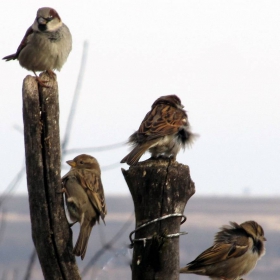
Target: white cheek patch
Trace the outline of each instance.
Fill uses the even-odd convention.
[[[52,32],[57,30],[58,29],[63,25],[62,21],[57,22],[56,20],[53,20],[48,23],[47,24],[47,31],[48,31]]]

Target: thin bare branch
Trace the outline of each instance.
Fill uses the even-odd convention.
[[[5,209],[2,209],[1,219],[0,224],[0,244],[2,240],[3,240],[5,227],[6,227],[6,213],[7,213]]]
[[[33,268],[35,264],[37,253],[36,254],[36,249],[34,248],[31,255],[29,259],[29,262],[27,268],[26,273],[23,279],[25,280],[29,280],[31,279],[31,275]]]
[[[79,154],[79,153],[96,152],[101,152],[110,150],[119,148],[123,146],[126,142],[120,142],[115,144],[100,146],[95,147],[79,148],[75,148],[64,150],[65,154],[70,154],[75,153]]]
[[[19,124],[15,124],[14,123],[13,128],[17,131],[22,135],[23,135],[23,130],[22,126],[18,125]]]
[[[6,188],[2,194],[1,193],[0,200],[0,208],[4,202],[7,198],[17,186],[25,173],[25,166],[24,164],[18,173],[17,173],[11,182]]]
[[[83,50],[79,73],[72,103],[67,123],[65,132],[64,139],[61,145],[62,151],[62,157],[64,154],[63,150],[64,151],[69,143],[72,125],[76,110],[79,97],[81,90],[83,78],[84,76],[86,63],[87,59],[88,49],[88,45],[89,45],[87,41],[85,41],[83,46]]]
[[[90,269],[98,260],[107,250],[111,250],[111,249],[113,246],[124,233],[128,228],[134,220],[133,217],[134,217],[134,213],[131,214],[131,215],[123,225],[120,229],[112,238],[109,242],[105,243],[101,249],[97,251],[93,257],[90,260],[83,270],[81,274],[82,277],[86,276],[86,275]]]

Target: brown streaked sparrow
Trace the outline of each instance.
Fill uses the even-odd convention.
[[[56,69],[60,71],[68,56],[72,48],[72,36],[67,26],[62,22],[60,17],[56,11],[52,8],[44,7],[39,9],[33,25],[29,27],[16,52],[3,58],[6,61],[18,59],[21,66],[28,70],[33,71],[40,85],[44,86],[44,82],[39,79],[35,72],[38,71],[47,71],[51,77],[55,76],[54,70]]]
[[[138,130],[130,136],[128,143],[132,145],[133,147],[132,151],[125,157],[121,161],[121,163],[126,163],[129,165],[135,165],[143,154],[144,154],[148,149],[154,159],[159,157],[176,159],[176,156],[180,149],[188,145],[192,144],[196,135],[191,132],[187,114],[185,110],[183,110],[184,106],[181,104],[181,100],[175,95],[169,95],[158,98],[153,104],[151,110],[147,113]]]
[[[98,162],[93,156],[82,154],[67,162],[71,167],[70,171],[62,177],[63,192],[65,192],[67,208],[71,219],[80,223],[80,232],[75,246],[73,252],[76,256],[80,256],[83,261],[86,252],[88,241],[92,228],[95,224],[97,220],[98,224],[100,215],[103,221],[107,212],[103,188],[101,180],[101,171]]]
[[[259,224],[254,221],[247,221],[239,225],[234,222],[230,222],[230,226],[223,226],[220,231],[215,236],[214,242],[213,246],[207,249],[185,267],[180,269],[180,273],[191,273],[201,275],[208,276],[213,280],[217,280],[221,279],[226,280],[239,280],[244,275],[248,274],[255,267],[257,262],[265,253],[264,241],[266,241],[263,229]]]

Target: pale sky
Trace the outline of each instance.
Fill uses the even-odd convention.
[[[271,196],[280,195],[280,45],[280,0],[226,1],[222,0],[142,1],[64,1],[27,1],[0,1],[2,27],[1,32],[1,57],[14,53],[29,26],[33,23],[38,8],[48,6],[56,9],[73,36],[73,49],[61,72],[57,73],[60,92],[60,118],[61,138],[63,137],[78,74],[84,40],[89,42],[88,57],[84,79],[68,149],[108,145],[125,141],[139,126],[155,99],[162,95],[175,94],[179,96],[187,111],[193,131],[201,135],[190,150],[181,151],[177,158],[179,162],[189,165],[192,178],[196,185],[196,195],[234,195]],[[17,61],[8,62],[0,61],[2,101],[0,105],[1,115],[0,161],[1,175],[0,194],[4,191],[24,163],[24,148],[22,114],[22,81],[27,74],[34,75],[22,68]],[[120,164],[115,169],[103,170],[102,178],[106,194],[129,194],[128,190],[120,170],[129,166]],[[98,159],[102,168],[119,162],[129,151],[128,146],[113,150],[90,153]],[[26,181],[24,177],[15,193],[27,193]],[[64,160],[72,159],[78,154],[68,154]],[[65,166],[62,170],[62,176],[69,168]]]

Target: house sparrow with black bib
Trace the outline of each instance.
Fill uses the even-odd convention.
[[[55,77],[53,70],[58,70],[60,71],[68,56],[72,48],[72,36],[67,26],[62,22],[60,17],[54,8],[44,7],[38,10],[34,23],[29,27],[16,52],[3,58],[3,59],[7,61],[18,59],[21,66],[34,73],[38,82],[41,86],[45,86],[43,81],[36,75],[35,71],[47,71],[51,77]]]
[[[199,275],[209,276],[213,280],[241,280],[241,277],[249,273],[255,267],[257,262],[265,253],[264,241],[266,241],[263,229],[259,224],[254,221],[247,221],[239,225],[234,222],[230,222],[230,226],[222,226],[221,231],[216,234],[213,246],[207,249],[185,267],[180,269],[180,273],[191,273]]]
[[[132,151],[125,157],[121,161],[121,163],[126,163],[129,165],[135,165],[143,154],[148,150],[151,154],[153,159],[160,158],[172,158],[175,160],[178,153],[181,148],[185,148],[186,145],[191,145],[197,135],[191,132],[187,114],[179,98],[175,95],[168,95],[158,98],[153,104],[151,110],[147,113],[138,130],[130,136],[128,143],[132,145],[133,147]]]
[[[97,221],[99,223],[100,216],[103,221],[107,212],[103,188],[101,180],[101,172],[100,167],[96,159],[90,155],[82,154],[67,162],[71,167],[70,171],[62,177],[63,192],[66,194],[66,204],[70,217],[74,222],[78,221],[80,224],[80,232],[75,246],[72,252],[77,256],[81,256],[82,261],[84,258],[86,253],[88,241],[93,227]]]

